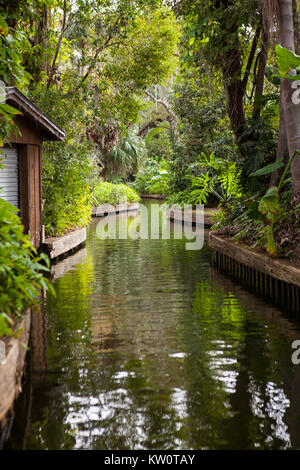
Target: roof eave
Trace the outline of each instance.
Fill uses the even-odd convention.
[[[48,141],[63,141],[65,138],[65,132],[63,131],[52,121],[36,106],[27,98],[15,87],[6,87],[6,101],[11,103],[15,108],[19,110],[25,115],[36,122],[38,126],[46,133],[43,136],[43,140]]]

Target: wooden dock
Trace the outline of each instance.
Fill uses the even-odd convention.
[[[31,319],[31,310],[29,309],[26,313],[20,324],[20,328],[21,332],[19,338],[11,338],[6,345],[6,357],[0,364],[0,427],[3,428],[6,423],[6,417],[13,405],[14,401],[22,390],[22,378],[24,370],[24,366],[26,353],[26,349],[29,339]]]
[[[285,306],[298,313],[300,310],[300,267],[285,259],[273,258],[245,245],[236,242],[228,238],[223,238],[210,231],[209,238],[209,245],[213,252],[213,261],[215,265],[228,275],[233,278],[243,282],[252,287],[260,294],[281,302]]]

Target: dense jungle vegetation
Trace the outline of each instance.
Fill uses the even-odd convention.
[[[64,143],[44,143],[43,175],[44,224],[48,235],[58,235],[88,223],[94,201],[114,202],[122,184],[128,185],[138,193],[158,193],[166,195],[170,204],[207,204],[221,207],[214,229],[261,248],[271,254],[299,259],[300,161],[300,59],[300,18],[299,2],[291,0],[178,0],[162,2],[155,0],[12,0],[0,2],[0,79],[7,85],[15,86],[42,109],[67,134]],[[17,131],[14,124],[15,110],[3,102],[0,106],[1,122],[1,146],[9,142],[9,134]],[[5,229],[9,208],[4,206],[5,216],[0,222],[1,241],[6,250],[10,250]],[[6,277],[8,270],[4,266],[0,275]]]

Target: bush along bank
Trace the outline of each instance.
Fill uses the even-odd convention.
[[[106,204],[116,205],[123,201],[130,203],[136,203],[140,201],[140,197],[135,190],[124,184],[115,184],[107,182],[102,182],[95,186],[94,191],[94,205],[99,206]]]
[[[15,213],[15,207],[0,198],[0,338],[10,337],[18,334],[18,326],[26,309],[38,303],[41,289],[48,289],[53,290],[48,280],[44,277],[43,273],[49,270],[49,261],[47,256],[42,254],[38,256],[36,251],[31,244],[28,236],[23,234],[23,228],[19,218]]]
[[[283,257],[291,260],[296,264],[300,263],[300,227],[299,223],[300,219],[300,204],[291,204],[292,193],[291,180],[289,172],[293,161],[300,152],[295,151],[288,163],[278,184],[261,190],[254,194],[247,197],[246,195],[232,198],[230,204],[224,204],[214,228],[219,235],[232,237],[236,241],[242,242],[248,245],[265,251],[269,256],[276,257]],[[273,173],[278,167],[278,163],[269,165],[250,175],[254,178],[264,177]]]

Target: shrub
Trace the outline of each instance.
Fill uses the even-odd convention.
[[[181,191],[173,192],[166,201],[170,204],[180,204],[178,205],[190,204],[194,205],[199,204],[218,204],[224,206],[230,204],[231,199],[240,196],[242,189],[240,183],[240,172],[235,162],[229,160],[218,158],[212,153],[207,157],[203,152],[198,157],[198,162],[193,164],[189,165],[183,178],[188,186]]]
[[[78,144],[74,146],[59,143],[61,145],[49,144],[43,158],[43,197],[44,201],[43,222],[45,226],[46,234],[52,236],[62,235],[69,230],[86,225],[91,220],[92,198],[92,191],[93,183],[92,178],[94,170],[92,161],[90,157],[88,148],[84,145]]]
[[[146,194],[153,194],[168,195],[170,191],[169,185],[167,179],[163,177],[161,177],[156,180],[155,179],[150,182],[150,184],[147,184],[146,189]]]
[[[195,199],[194,195],[191,195],[192,191],[191,187],[189,187],[184,190],[176,193],[173,193],[167,198],[166,203],[170,205],[176,205],[180,206],[189,205],[195,205]]]
[[[135,190],[141,194],[157,194],[168,195],[170,192],[170,187],[169,183],[170,177],[170,171],[169,164],[166,160],[162,159],[159,162],[158,159],[149,159],[144,167],[137,176],[135,181],[132,186]]]
[[[12,336],[16,331],[17,322],[21,318],[24,311],[38,301],[41,288],[51,288],[48,280],[43,277],[41,272],[49,269],[40,263],[44,260],[49,267],[49,261],[46,255],[37,256],[35,251],[30,242],[28,236],[23,234],[23,229],[19,217],[14,213],[16,209],[12,205],[0,198],[0,337],[4,335]]]
[[[213,228],[233,237],[237,240],[241,240],[246,242],[251,245],[260,247],[272,256],[276,256],[281,255],[289,257],[296,256],[299,260],[299,243],[300,239],[299,220],[300,204],[295,207],[291,206],[292,186],[292,180],[288,175],[293,159],[300,153],[296,150],[286,166],[278,186],[269,187],[266,192],[262,185],[261,191],[260,191],[247,198],[235,198],[231,203],[227,210],[220,213],[220,218]],[[257,178],[259,176],[270,174],[278,167],[278,162],[266,166],[254,173],[250,176]]]
[[[96,204],[100,205],[105,204],[113,204],[111,205],[119,204],[120,200],[125,199],[129,202],[133,203],[134,202],[139,202],[140,199],[137,193],[133,189],[128,186],[124,184],[116,184],[105,182],[98,184],[94,189],[94,197]]]

